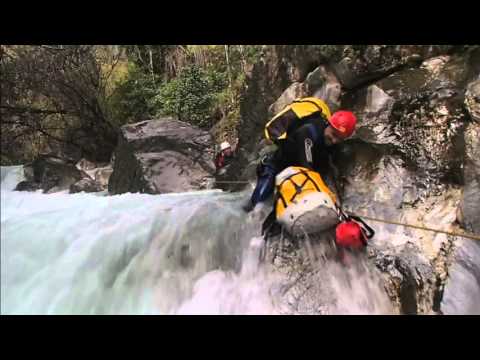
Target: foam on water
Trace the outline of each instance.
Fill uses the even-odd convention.
[[[18,182],[23,180],[22,167],[1,167],[1,314],[279,314],[277,290],[282,278],[260,264],[259,258],[263,240],[259,236],[261,219],[245,216],[240,206],[247,193],[227,193],[217,190],[162,195],[130,194],[108,196],[104,193],[86,194],[23,192],[12,191]],[[353,308],[338,310],[348,312]],[[365,283],[358,283],[365,290]],[[361,313],[364,309],[352,309]]]

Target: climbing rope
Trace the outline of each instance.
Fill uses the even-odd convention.
[[[452,232],[436,229],[429,228],[424,226],[414,225],[382,219],[375,218],[348,211],[344,211],[349,215],[358,216],[364,219],[372,221],[379,222],[401,226],[419,229],[422,230],[430,231],[438,233],[442,233],[447,235],[468,238],[475,240],[480,240],[480,236],[464,232],[462,233],[458,233]]]

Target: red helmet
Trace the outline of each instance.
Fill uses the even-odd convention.
[[[355,249],[360,249],[366,245],[366,240],[361,228],[359,224],[353,221],[344,221],[339,224],[336,228],[336,242],[337,246],[342,247],[347,247]]]
[[[340,135],[344,138],[350,137],[354,132],[357,120],[355,116],[352,112],[348,111],[336,111],[331,117],[329,122],[332,127],[337,130]]]

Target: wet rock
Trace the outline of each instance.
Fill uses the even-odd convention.
[[[69,191],[70,193],[87,192],[87,193],[94,192],[99,192],[105,189],[104,188],[101,184],[100,184],[93,180],[89,178],[85,178],[71,185]]]
[[[373,245],[374,259],[375,263],[380,270],[385,274],[390,281],[390,293],[393,301],[399,305],[402,314],[409,314],[430,313],[433,306],[433,294],[435,287],[430,285],[434,284],[435,275],[430,262],[423,256],[421,251],[415,244],[408,242],[406,245],[399,248],[377,249]]]
[[[441,310],[443,314],[450,315],[475,314],[480,316],[480,242],[468,239],[457,240],[453,264],[450,269],[449,273],[449,277],[446,283],[441,304]]]
[[[429,195],[422,187],[416,173],[410,170],[400,156],[390,153],[387,145],[373,145],[358,141],[353,141],[346,144],[344,151],[337,160],[344,178],[342,197],[344,208],[358,215],[376,219],[397,222],[452,232],[459,230],[455,223],[460,188],[444,188],[441,195]],[[447,276],[452,247],[453,239],[447,235],[423,230],[365,219],[367,223],[377,232],[369,245],[370,259],[385,276],[386,290],[392,301],[401,313],[410,314],[417,313],[425,314],[438,312],[438,305]]]
[[[102,186],[102,188],[107,189],[109,180],[110,177],[113,172],[113,167],[109,165],[102,168],[96,168],[94,171],[94,180]]]
[[[320,308],[327,313],[368,313],[435,314],[440,312],[439,305],[442,298],[453,251],[453,238],[445,235],[421,230],[405,228],[366,220],[376,231],[375,237],[370,241],[366,254],[362,254],[347,266],[341,265],[335,261],[335,249],[328,245],[333,239],[333,234],[320,234],[310,236],[310,246],[305,239],[295,240],[280,236],[271,239],[268,244],[269,250],[268,262],[288,279],[282,294],[282,300],[289,313],[317,314]],[[428,200],[423,207],[402,210],[400,221],[422,226],[435,227],[441,230],[454,231],[455,207],[454,197],[459,195],[452,192],[452,198],[444,197]],[[385,218],[385,214],[377,213],[374,217]]]
[[[280,236],[270,239],[267,245],[268,250],[267,262],[277,274],[281,274],[283,278],[282,285],[279,290],[276,298],[284,314],[392,314],[397,312],[384,289],[384,280],[374,266],[369,266],[368,261],[364,256],[360,256],[352,261],[349,266],[345,266],[336,261],[334,250],[330,245],[332,233],[326,233],[311,236],[307,239],[294,239],[287,236]]]
[[[27,183],[21,183],[17,186],[17,190],[22,191],[30,191],[38,189],[42,189],[44,193],[48,193],[65,190],[68,190],[71,185],[88,175],[76,168],[74,164],[65,159],[59,158],[53,155],[41,155],[30,164],[24,168]]]
[[[27,181],[23,181],[19,182],[15,188],[15,191],[36,191],[41,189],[41,184],[31,181],[25,180]]]
[[[127,192],[141,192],[154,194],[158,193],[179,192],[194,190],[205,189],[213,178],[215,171],[213,160],[214,154],[214,145],[210,134],[196,127],[172,118],[156,119],[123,126],[121,132],[115,158],[115,163],[108,184],[110,194],[119,194]]]
[[[397,218],[403,205],[407,203],[415,203],[420,195],[417,191],[415,174],[409,170],[399,155],[389,154],[388,148],[373,145],[358,141],[347,142],[335,159],[344,180],[340,187],[342,201],[344,206],[363,211],[367,213],[382,212],[392,218]]]
[[[85,159],[81,159],[76,165],[77,168],[83,171],[88,174],[89,178],[93,180],[97,183],[105,190],[108,188],[108,182],[111,175],[113,171],[113,165],[109,163],[97,163],[89,161]]]
[[[23,166],[24,176],[27,181],[34,181],[34,172],[32,163],[28,163]]]

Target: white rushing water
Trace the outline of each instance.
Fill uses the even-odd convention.
[[[259,264],[258,259],[262,239],[258,237],[260,222],[244,215],[239,207],[246,193],[229,194],[216,190],[164,195],[130,194],[108,196],[104,193],[86,194],[23,192],[11,191],[23,177],[22,166],[1,167],[1,314],[279,314],[277,293],[280,277]],[[337,295],[337,313],[386,313],[385,305],[362,308],[362,296],[371,297],[373,293],[369,281],[361,279],[353,285],[340,276],[331,284]]]

